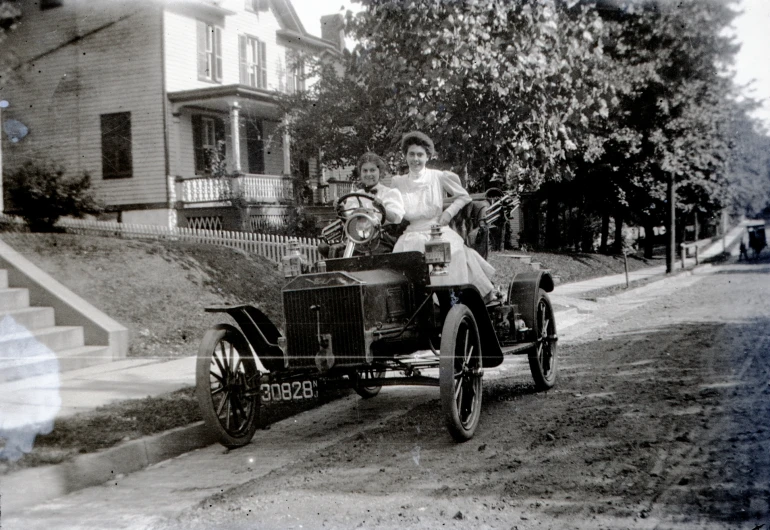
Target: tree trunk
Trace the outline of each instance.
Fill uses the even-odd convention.
[[[647,259],[652,259],[653,255],[654,247],[654,222],[650,219],[644,222],[645,235],[644,242],[644,257]]]
[[[546,248],[557,249],[561,246],[561,238],[559,222],[559,202],[553,198],[549,198],[547,203],[546,214]]]
[[[623,236],[622,232],[623,224],[623,218],[621,214],[616,214],[615,218],[615,226],[614,241],[612,251],[613,253],[618,254],[622,253],[623,247]]]
[[[610,217],[608,212],[603,212],[602,215],[601,238],[599,251],[602,253],[607,253],[607,249],[609,232],[609,217]]]
[[[694,240],[697,241],[699,240],[699,229],[698,214],[697,210],[693,211],[694,233]]]
[[[674,269],[676,245],[676,241],[675,200],[675,186],[673,173],[668,177],[667,188],[667,201],[668,211],[666,229],[666,273],[672,273]]]

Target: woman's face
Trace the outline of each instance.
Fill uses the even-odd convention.
[[[367,188],[369,188],[377,184],[380,178],[380,172],[378,167],[375,163],[371,162],[367,162],[361,165],[360,171],[361,175],[360,176],[362,184]]]
[[[428,160],[428,156],[424,147],[416,145],[410,145],[407,150],[406,155],[407,163],[411,172],[415,172],[416,173],[422,171],[425,167]]]

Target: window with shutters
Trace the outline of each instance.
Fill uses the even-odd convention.
[[[240,79],[241,84],[263,89],[267,88],[266,46],[264,42],[256,38],[244,35],[239,35]]]
[[[102,175],[104,179],[123,178],[132,178],[132,149],[131,126],[131,112],[120,112],[100,115],[102,158]]]
[[[287,75],[286,92],[290,94],[294,94],[305,90],[304,60],[301,54],[294,50],[286,49],[286,71]]]
[[[223,66],[222,59],[222,28],[201,21],[197,21],[197,41],[198,63],[198,78],[202,80],[216,82],[222,82],[222,77]]]
[[[224,120],[215,116],[201,115],[192,115],[193,138],[195,162],[195,170],[196,174],[201,174],[210,173],[213,159],[216,156],[224,156],[225,136],[225,127]]]

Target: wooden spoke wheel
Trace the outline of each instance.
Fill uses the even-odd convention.
[[[259,392],[260,374],[257,369],[255,360],[245,339],[239,330],[230,325],[220,324],[206,332],[198,352],[196,371],[196,393],[203,419],[208,428],[216,433],[221,444],[229,448],[236,448],[248,444],[255,432],[258,424],[260,399]]]
[[[550,300],[544,290],[540,289],[536,310],[536,317],[534,326],[536,345],[528,356],[531,373],[538,390],[546,390],[552,388],[556,380],[557,368],[557,358],[556,325]]]
[[[460,442],[466,441],[472,438],[479,423],[482,401],[482,369],[480,340],[475,319],[469,308],[462,304],[455,304],[448,313],[443,326],[441,340],[439,378],[442,410],[447,428],[454,439]]]

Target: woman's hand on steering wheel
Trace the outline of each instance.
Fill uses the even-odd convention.
[[[384,224],[386,217],[386,211],[383,203],[374,196],[364,192],[359,191],[346,194],[339,198],[335,208],[337,213],[340,218],[346,219],[350,213],[356,210],[363,209],[369,212],[373,212],[379,216],[379,221],[380,225]],[[350,198],[356,198],[358,202],[358,207],[346,207],[346,202]],[[366,199],[371,205],[371,207],[365,205],[362,199]]]

